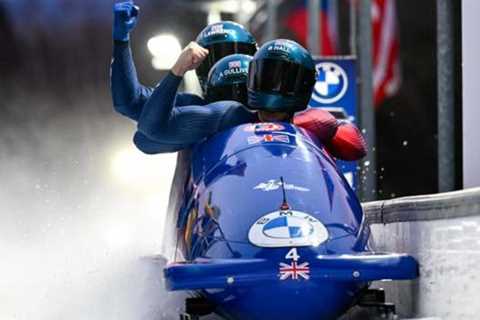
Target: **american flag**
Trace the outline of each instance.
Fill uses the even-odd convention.
[[[280,280],[285,280],[291,278],[294,280],[298,280],[301,278],[306,279],[304,280],[309,280],[310,276],[310,272],[309,263],[307,262],[302,263],[298,265],[296,261],[292,261],[291,265],[284,263],[280,263],[280,275],[279,273]]]

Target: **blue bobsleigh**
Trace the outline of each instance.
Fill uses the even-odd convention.
[[[216,313],[228,319],[303,319],[335,319],[356,303],[359,294],[368,287],[371,281],[386,279],[399,280],[416,278],[418,274],[418,263],[410,256],[402,254],[381,254],[372,252],[369,247],[370,230],[366,222],[358,199],[330,157],[323,149],[320,142],[303,130],[287,123],[261,123],[243,125],[218,134],[197,146],[192,153],[189,176],[178,204],[178,246],[183,255],[183,261],[169,264],[164,270],[168,290],[189,290],[204,298]]]

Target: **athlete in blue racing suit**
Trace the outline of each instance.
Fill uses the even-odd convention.
[[[257,113],[234,101],[222,101],[210,104],[205,107],[195,106],[187,106],[179,108],[174,105],[174,92],[178,87],[181,80],[180,76],[193,67],[191,60],[186,52],[182,52],[176,64],[172,70],[155,90],[145,105],[138,123],[138,131],[149,139],[163,144],[173,146],[190,145],[221,131],[245,123],[261,121],[291,121],[294,113],[305,109],[311,94],[315,78],[315,69],[313,61],[308,51],[293,41],[285,40],[278,40],[265,43],[255,55],[249,70],[248,108],[260,110]],[[145,151],[142,141],[135,139],[135,143],[140,150]],[[166,96],[160,94],[166,91],[171,93]]]
[[[137,23],[139,8],[131,2],[123,2],[114,4],[114,16],[113,37],[114,41],[113,56],[111,67],[111,89],[114,107],[117,112],[137,122],[142,111],[143,106],[152,93],[154,89],[143,85],[139,82],[136,71],[129,42],[130,38],[130,33]],[[202,105],[206,103],[202,98],[194,94],[182,93],[177,93],[175,104],[179,106],[195,104]]]
[[[139,82],[133,61],[131,49],[129,44],[130,33],[136,25],[138,19],[139,7],[133,4],[133,0],[114,4],[113,10],[114,14],[113,33],[114,44],[111,71],[111,88],[114,108],[119,113],[137,122],[144,106],[154,89],[143,85]],[[257,47],[255,40],[252,35],[239,24],[228,21],[208,25],[199,34],[196,41],[203,49],[203,53],[210,53],[202,58],[202,63],[198,65],[197,74],[203,89],[210,68],[220,59],[228,55],[238,53],[253,55]],[[177,93],[174,102],[175,106],[194,105],[202,105],[206,104],[205,100],[195,94]],[[160,95],[167,92],[161,91]]]

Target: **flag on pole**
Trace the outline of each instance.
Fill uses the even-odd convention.
[[[373,78],[374,98],[375,106],[378,106],[384,99],[394,95],[398,92],[401,82],[400,62],[399,53],[399,39],[396,12],[395,0],[372,0],[372,24],[373,46]]]
[[[393,96],[398,92],[401,82],[401,77],[399,51],[399,39],[396,12],[396,5],[395,0],[372,0],[372,12],[373,78],[374,100],[376,106],[382,103],[384,99]],[[339,39],[338,30],[338,0],[321,0],[321,11],[320,13],[321,21],[321,56],[335,55],[339,53],[338,46]],[[302,0],[297,2],[296,6],[290,12],[287,16],[285,21],[286,27],[293,32],[298,42],[305,46],[307,45],[308,15],[306,1]],[[355,5],[356,0],[352,0],[352,5]]]
[[[321,55],[334,55],[338,53],[337,49],[338,29],[337,0],[320,0],[321,8],[319,13],[321,22],[321,33],[319,36],[319,41],[321,44]],[[306,4],[306,1],[302,0],[303,1],[298,1],[298,3],[287,17],[285,22],[287,27],[293,32],[298,42],[306,47],[307,43],[308,23],[308,12]]]

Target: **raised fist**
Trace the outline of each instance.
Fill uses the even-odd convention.
[[[114,4],[113,9],[114,18],[113,23],[113,39],[119,41],[129,41],[129,34],[133,29],[137,23],[139,8],[138,6],[134,5],[133,1],[126,1],[124,2],[119,2]]]
[[[196,42],[190,42],[183,50],[171,70],[176,76],[183,76],[187,71],[195,69],[201,64],[208,54],[208,50],[202,47]]]

